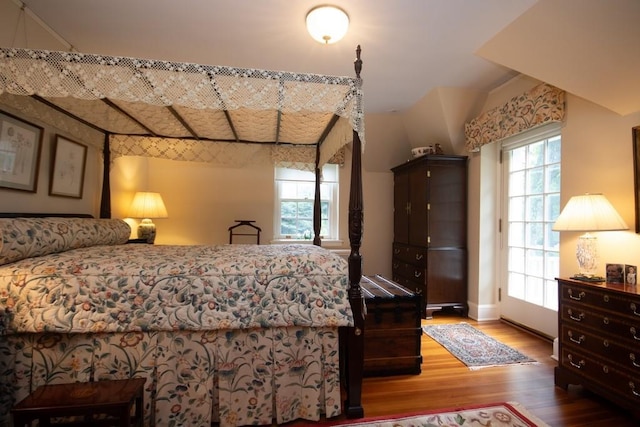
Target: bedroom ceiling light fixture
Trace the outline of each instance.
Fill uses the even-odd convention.
[[[603,277],[597,276],[595,272],[598,266],[597,237],[590,234],[591,231],[612,231],[627,230],[629,227],[603,194],[588,194],[572,197],[568,202],[552,227],[553,231],[576,231],[587,232],[579,237],[576,249],[576,255],[579,267],[579,274],[572,277],[579,280],[598,281],[605,281]]]
[[[310,35],[317,41],[324,44],[332,44],[338,41],[344,37],[349,27],[349,18],[346,12],[342,9],[336,6],[328,5],[323,5],[312,8],[307,14],[306,19],[307,29]]]
[[[150,192],[136,192],[129,211],[129,217],[142,219],[138,227],[137,232],[138,238],[144,239],[149,243],[154,244],[156,233],[156,227],[151,220],[153,218],[168,218],[168,213],[160,193]]]

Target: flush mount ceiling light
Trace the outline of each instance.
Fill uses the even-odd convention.
[[[306,17],[306,22],[307,28],[311,36],[320,43],[327,44],[331,44],[336,42],[343,38],[348,29],[349,23],[349,18],[345,11],[335,6],[325,5],[315,7],[309,11]]]

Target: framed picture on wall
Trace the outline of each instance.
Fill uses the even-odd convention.
[[[52,161],[49,195],[76,198],[82,198],[87,150],[87,146],[58,135],[56,135],[56,139]]]
[[[31,192],[36,192],[43,133],[43,128],[30,123],[4,112],[0,111],[0,187]]]

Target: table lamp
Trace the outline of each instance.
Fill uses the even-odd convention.
[[[142,219],[138,227],[137,232],[138,238],[142,239],[146,239],[147,243],[154,244],[156,233],[156,227],[151,220],[153,218],[168,218],[168,213],[160,194],[153,192],[136,192],[130,208],[128,216],[132,218],[138,218]]]
[[[571,278],[582,280],[593,281],[604,281],[605,279],[595,274],[598,264],[597,237],[588,233],[594,231],[606,231],[627,230],[628,226],[603,194],[588,194],[572,197],[566,205],[552,227],[553,231],[580,231],[586,233],[579,237],[576,250],[579,273]]]

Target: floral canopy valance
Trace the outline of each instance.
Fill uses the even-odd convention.
[[[479,151],[482,145],[500,140],[546,123],[555,122],[560,122],[564,120],[565,106],[564,98],[565,92],[553,86],[543,83],[526,92],[519,96],[513,98],[504,105],[485,112],[465,125],[466,146],[469,152]]]
[[[355,78],[184,63],[78,53],[8,48],[0,48],[0,97],[7,95],[28,96],[70,116],[110,137],[114,144],[113,155],[148,155],[159,146],[157,140],[169,138],[180,141],[193,153],[215,152],[217,158],[233,157],[218,154],[227,150],[228,144],[242,143],[265,146],[272,162],[292,152],[299,153],[293,164],[315,159],[315,145],[320,145],[320,164],[326,163],[345,145],[352,142],[354,130],[364,143],[364,114],[362,108],[362,81],[357,74]],[[145,151],[122,144],[134,144],[138,137],[154,142],[152,151]],[[194,160],[201,160],[209,156],[196,154]],[[194,150],[193,144],[203,146]]]

